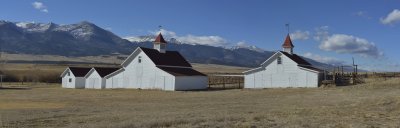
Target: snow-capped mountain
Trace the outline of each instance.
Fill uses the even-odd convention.
[[[154,41],[155,36],[153,35],[149,35],[145,36],[133,36],[123,38],[133,43],[151,42]],[[226,46],[222,48],[224,48],[232,50],[243,49],[247,49],[253,51],[259,52],[261,53],[265,52],[265,50],[260,48],[256,46],[244,45],[237,44],[233,46]],[[166,41],[170,43],[178,44],[182,44],[197,45],[195,44],[191,44],[180,41],[174,38],[165,38]]]
[[[149,42],[153,41],[155,37],[156,36],[152,36],[151,35],[147,36],[135,36],[125,37],[123,38],[133,43]]]
[[[110,32],[99,27],[94,24],[85,21],[74,24],[64,25],[60,25],[52,23],[43,23],[21,22],[0,21],[0,43],[4,52],[16,53],[39,54],[64,55],[65,56],[79,56],[94,55],[107,54],[115,52],[124,51],[124,53],[129,53],[132,49],[126,46],[132,46],[130,42],[119,37]]]
[[[51,23],[46,23],[48,24],[42,23],[26,22],[16,22],[15,24],[22,29],[27,32],[44,32],[50,29],[58,26],[58,25]]]
[[[153,36],[140,36],[123,39],[109,31],[101,28],[92,23],[85,21],[74,24],[60,25],[53,23],[14,22],[0,20],[0,44],[2,52],[32,54],[51,55],[74,56],[84,56],[109,55],[114,53],[129,54],[137,47],[152,47],[152,42],[155,37]],[[230,65],[252,67],[258,66],[275,52],[272,52],[263,50],[254,46],[239,45],[229,48],[201,45],[201,43],[193,44],[185,43],[173,38],[168,39],[168,50],[179,51],[189,62],[198,63],[205,63]]]
[[[265,50],[260,48],[256,46],[248,46],[240,45],[236,45],[231,48],[231,49],[235,50],[238,49],[246,49],[259,52],[261,53],[266,51]]]

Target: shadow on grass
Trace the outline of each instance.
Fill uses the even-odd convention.
[[[188,90],[183,90],[188,92],[203,91],[217,91],[232,90],[239,89],[239,88],[219,88],[211,87],[210,89],[210,87],[206,89],[202,89]],[[240,88],[240,90],[241,89],[243,88]]]
[[[0,87],[0,90],[31,90],[31,88],[25,87]]]

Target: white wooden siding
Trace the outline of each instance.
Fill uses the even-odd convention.
[[[86,80],[85,88],[92,89],[101,89],[105,87],[102,85],[106,85],[103,83],[105,83],[105,79],[103,82],[103,80],[99,74],[95,71],[91,73],[86,79]]]
[[[299,68],[295,62],[286,56],[282,54],[277,54],[277,56],[273,56],[267,65],[263,66],[259,69],[250,73],[245,74],[245,81],[244,88],[277,88],[298,87],[318,87],[319,76],[318,73],[304,70]],[[282,59],[282,64],[277,64],[277,58],[279,55]]]

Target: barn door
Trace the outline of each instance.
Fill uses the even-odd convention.
[[[298,86],[298,82],[297,77],[298,77],[297,74],[290,74],[289,77],[289,85],[290,83],[289,87],[297,87]]]
[[[94,85],[93,83],[93,88],[99,88],[100,87],[101,89],[100,80],[99,82],[98,78],[93,78],[94,82],[93,81]]]
[[[94,88],[95,80],[95,78],[89,78],[89,81],[88,88]]]
[[[143,87],[142,83],[143,75],[143,67],[141,63],[139,63],[138,67],[137,65],[136,75],[137,77],[136,82],[136,86],[139,88],[146,88],[144,87]]]
[[[118,78],[112,78],[112,84],[111,88],[119,88],[118,86],[119,82],[118,84]]]

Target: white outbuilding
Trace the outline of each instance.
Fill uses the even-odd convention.
[[[84,76],[91,70],[91,68],[75,67],[69,67],[61,74],[62,82],[62,87],[65,88],[85,88],[85,80]]]
[[[84,78],[85,78],[85,88],[92,89],[103,89],[105,88],[106,80],[104,77],[120,69],[121,68],[117,68],[99,67],[94,67],[86,74]]]
[[[105,88],[125,88],[148,89],[155,89],[175,91],[176,90],[191,90],[206,89],[208,86],[208,79],[206,75],[197,71],[193,69],[190,63],[186,61],[184,57],[180,53],[176,51],[166,51],[167,44],[160,32],[156,39],[154,42],[154,48],[152,49],[140,47],[134,50],[134,52],[121,64],[122,68],[104,77],[105,81]]]
[[[319,87],[321,82],[324,71],[314,67],[308,62],[301,57],[293,53],[294,44],[293,45],[289,35],[288,34],[282,46],[284,51],[279,51],[274,54],[264,62],[262,63],[260,67],[243,72],[245,77],[244,88],[272,88],[305,87]]]

